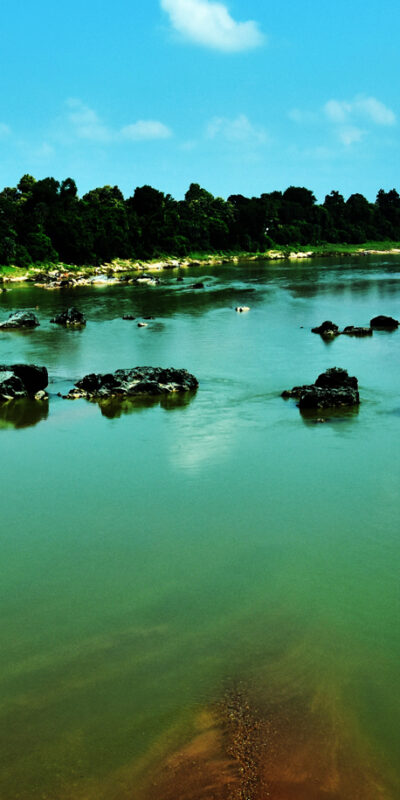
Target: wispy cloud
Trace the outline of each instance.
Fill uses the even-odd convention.
[[[212,139],[221,137],[230,142],[249,142],[255,144],[261,144],[266,142],[268,138],[266,131],[262,128],[252,124],[246,115],[242,114],[232,120],[224,117],[215,117],[207,123],[206,134],[207,138]]]
[[[313,124],[318,126],[327,134],[334,137],[336,141],[347,148],[359,142],[372,133],[374,128],[385,126],[392,126],[396,124],[396,115],[391,109],[375,97],[362,95],[358,95],[351,100],[343,100],[331,99],[325,103],[323,107],[315,111],[296,109],[292,109],[288,115],[291,120],[299,124]]]
[[[161,7],[168,14],[173,28],[185,38],[199,45],[227,52],[237,52],[251,49],[260,46],[266,39],[260,30],[257,22],[253,21],[238,22],[234,20],[225,4],[208,0],[161,0]]]
[[[0,122],[0,139],[2,139],[8,137],[11,133],[11,128],[7,124],[3,123]]]
[[[172,136],[172,130],[163,123],[156,120],[139,120],[133,123],[126,125],[119,129],[114,129],[103,122],[95,110],[91,108],[77,98],[67,100],[67,118],[74,138],[105,144],[124,140],[133,142],[165,139]]]
[[[396,121],[396,117],[394,112],[379,100],[373,97],[366,97],[360,95],[350,101],[341,101],[334,99],[329,100],[324,107],[325,114],[332,122],[339,123],[344,123],[355,118],[363,118],[368,121],[378,125],[389,126],[394,125]]]
[[[90,141],[105,142],[109,141],[112,137],[111,131],[103,124],[94,110],[87,106],[80,100],[75,98],[70,98],[66,104],[69,110],[67,114],[68,119],[72,126],[77,137],[90,140]]]
[[[153,120],[140,120],[135,123],[123,127],[120,131],[120,137],[127,140],[134,141],[139,141],[157,139],[165,139],[172,136],[172,132],[170,128],[161,122]]]
[[[358,127],[352,126],[345,126],[339,128],[337,132],[339,140],[346,146],[350,146],[354,143],[361,141],[366,132]]]

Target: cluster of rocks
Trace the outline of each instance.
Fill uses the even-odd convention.
[[[53,270],[47,273],[41,272],[36,273],[33,279],[36,286],[41,288],[50,289],[66,289],[91,285],[110,285],[118,283],[118,278],[111,274],[104,273],[100,270],[96,270],[94,275],[89,275],[84,272],[71,272],[63,270]]]
[[[33,312],[27,311],[19,311],[11,314],[8,319],[0,323],[0,329],[6,330],[21,329],[31,329],[40,325],[39,319]],[[86,325],[86,320],[82,312],[73,307],[64,310],[51,319],[49,322],[67,327],[82,327]]]
[[[47,398],[45,390],[48,384],[48,373],[46,368],[33,365],[21,364],[16,364],[12,365],[0,365],[0,402],[19,399],[33,398],[37,400],[42,400]]]
[[[321,337],[328,339],[334,338],[342,334],[357,337],[371,336],[374,330],[394,330],[399,327],[399,322],[390,316],[380,315],[371,319],[369,326],[355,326],[351,325],[347,326],[340,332],[339,326],[334,323],[330,320],[326,320],[319,326],[312,328],[312,332],[321,335]]]
[[[61,325],[67,327],[82,327],[86,325],[86,320],[82,312],[79,311],[76,307],[72,306],[56,315],[55,317],[50,320],[51,323]]]
[[[300,409],[319,409],[334,408],[346,406],[355,406],[360,404],[360,399],[358,389],[358,380],[354,377],[350,377],[345,369],[333,367],[320,374],[314,384],[298,386],[293,387],[291,390],[285,390],[281,396],[285,398],[293,398],[299,401],[298,404]]]
[[[129,369],[120,369],[112,373],[87,375],[76,383],[74,388],[66,395],[67,399],[85,398],[91,400],[102,400],[112,398],[122,398],[146,396],[150,397],[181,392],[194,392],[198,387],[198,380],[185,369],[153,367],[136,367]]]

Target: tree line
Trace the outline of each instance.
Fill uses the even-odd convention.
[[[274,246],[319,245],[324,243],[359,244],[368,241],[400,240],[400,196],[395,189],[388,191],[380,190],[373,204],[360,193],[353,194],[346,200],[337,190],[328,194],[322,204],[317,204],[313,192],[303,187],[288,187],[285,192],[275,191],[250,198],[238,194],[222,200],[193,182],[181,202],[148,185],[139,187],[126,200],[118,187],[105,186],[91,190],[80,199],[74,179],[69,178],[60,182],[51,177],[38,180],[25,174],[15,188],[4,188],[0,195],[0,264],[27,267],[32,263],[62,262],[80,265],[108,262],[115,258],[128,259],[149,259],[164,255],[181,257],[191,253],[209,253],[221,251],[264,251]]]

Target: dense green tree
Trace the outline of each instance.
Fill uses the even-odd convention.
[[[276,244],[290,246],[339,242],[359,243],[375,239],[400,240],[400,196],[396,190],[379,190],[375,203],[370,203],[362,194],[354,193],[347,200],[336,190],[326,196],[323,204],[318,205],[313,192],[304,187],[291,186],[283,192],[275,191],[248,198],[240,194],[232,195],[226,200],[215,196],[195,182],[191,184],[183,200],[179,201],[148,185],[136,188],[132,196],[125,200],[118,187],[104,186],[91,191],[79,198],[75,181],[69,177],[60,182],[51,177],[38,180],[26,173],[15,188],[5,188],[0,194],[0,264],[28,266],[32,262],[62,261],[76,264],[109,262],[114,258],[151,258],[166,254],[182,256],[190,252],[235,251],[261,251]]]

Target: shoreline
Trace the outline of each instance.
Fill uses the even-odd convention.
[[[127,273],[159,272],[165,270],[184,269],[192,267],[211,267],[244,262],[271,261],[292,261],[351,256],[362,257],[374,255],[400,255],[400,243],[394,242],[379,249],[379,243],[367,243],[361,246],[351,245],[332,246],[328,245],[292,250],[288,247],[271,249],[261,253],[233,253],[201,254],[179,258],[169,257],[148,260],[126,259],[117,259],[99,266],[89,265],[80,266],[62,263],[38,264],[34,265],[27,270],[14,266],[0,267],[0,285],[12,283],[32,283],[36,285],[51,288],[63,288],[50,283],[63,280],[72,285],[108,284],[124,282],[118,277]]]

